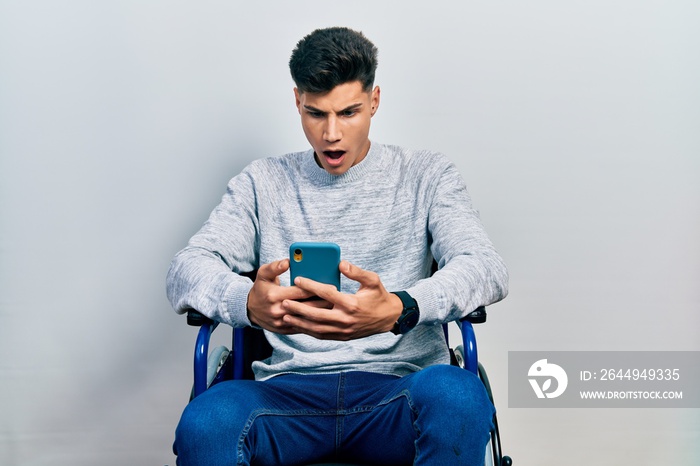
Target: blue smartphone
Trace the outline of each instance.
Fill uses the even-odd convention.
[[[339,269],[340,257],[340,248],[336,243],[320,242],[295,242],[289,247],[291,283],[293,285],[294,281],[297,276],[308,278],[318,282],[334,285],[339,291],[340,287],[340,273]]]

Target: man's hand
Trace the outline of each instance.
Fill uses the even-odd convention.
[[[324,304],[320,305],[316,302],[299,302],[299,298],[287,298],[283,300],[279,317],[283,324],[279,325],[289,333],[304,333],[320,339],[347,340],[360,338],[379,333],[391,331],[402,311],[403,305],[399,297],[387,291],[376,273],[364,270],[343,260],[339,267],[341,274],[360,283],[360,289],[354,294],[348,294],[337,291],[334,286],[320,283],[298,276],[294,284],[296,289],[308,296],[317,296]],[[332,306],[329,310],[325,304]]]
[[[279,275],[289,270],[289,260],[285,259],[261,266],[257,272],[256,279],[248,295],[247,309],[249,319],[253,324],[273,332],[286,334],[299,333],[298,329],[284,321],[284,316],[289,312],[282,307],[282,303],[286,300],[304,300],[314,295],[297,287],[280,287]],[[328,304],[317,301],[309,302],[310,306],[318,305],[320,306]]]

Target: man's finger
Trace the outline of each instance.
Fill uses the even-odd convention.
[[[322,313],[313,311],[302,314],[288,314],[284,316],[284,323],[294,328],[299,332],[312,336],[318,339],[331,340],[347,340],[352,338],[353,332],[352,325],[345,321],[339,319],[343,314],[334,315],[333,310],[323,310],[327,313]]]
[[[287,313],[283,319],[294,316],[308,321],[321,322],[332,322],[336,323],[344,321],[345,314],[333,308],[333,304],[327,301],[318,299],[314,299],[305,301],[284,300],[283,307]]]
[[[335,288],[335,286],[318,282],[304,277],[297,277],[294,282],[295,286],[308,292],[313,296],[316,296],[321,299],[333,303],[338,303],[342,300],[344,295]]]
[[[334,332],[347,328],[352,324],[351,321],[345,313],[332,309],[317,308],[312,306],[308,306],[302,303],[294,303],[287,307],[288,313],[282,318],[285,324],[292,325],[306,332],[310,330],[317,332],[321,332],[324,330]]]
[[[328,310],[333,308],[334,304],[330,302],[316,297],[312,297],[312,298],[304,300],[303,303],[310,306],[315,308]]]
[[[303,301],[307,300],[316,296],[314,293],[303,289],[296,286],[291,286],[289,287],[281,287],[276,290],[278,301],[286,300]]]
[[[282,260],[271,262],[272,263],[261,265],[257,273],[257,278],[265,281],[272,282],[280,275],[285,272],[289,269],[289,259],[282,259]]]
[[[377,274],[373,272],[367,271],[344,260],[340,262],[339,268],[340,272],[349,279],[356,281],[366,286],[375,286],[379,283],[379,278]]]

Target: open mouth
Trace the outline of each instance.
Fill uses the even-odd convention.
[[[330,165],[335,166],[340,165],[342,162],[346,151],[339,150],[337,151],[323,151],[323,154],[326,160]]]

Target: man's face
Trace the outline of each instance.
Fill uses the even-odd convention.
[[[315,151],[317,161],[325,170],[334,175],[340,175],[363,160],[369,150],[370,142],[368,137],[371,119],[378,107],[380,98],[380,90],[378,86],[369,92],[364,92],[359,80],[339,85],[326,93],[299,92],[295,87],[296,105],[301,116],[302,126],[307,139]]]

